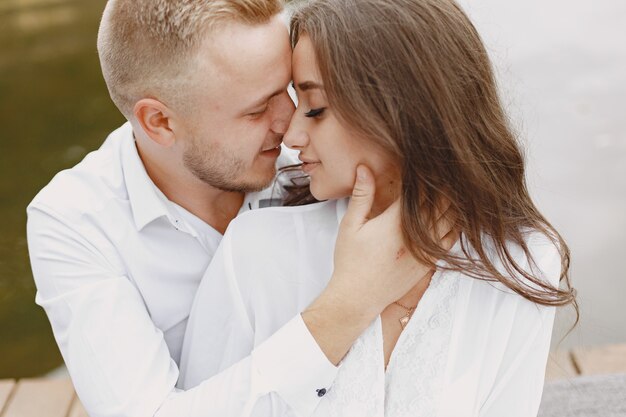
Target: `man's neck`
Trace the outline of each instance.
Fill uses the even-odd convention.
[[[224,234],[229,224],[237,215],[242,206],[245,197],[244,193],[232,192],[227,192],[216,189],[205,183],[179,185],[181,184],[174,184],[168,181],[162,182],[153,179],[156,185],[169,200],[179,205],[212,227],[220,233]]]
[[[224,191],[211,186],[200,180],[184,169],[179,172],[171,172],[162,168],[162,164],[155,163],[143,155],[138,145],[138,152],[148,175],[153,182],[167,198],[199,218],[219,232],[223,234],[231,221],[236,217],[243,203],[245,197],[245,193]]]

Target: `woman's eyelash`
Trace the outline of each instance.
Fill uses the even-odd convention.
[[[317,109],[311,109],[309,112],[305,113],[305,117],[313,118],[318,117],[322,115],[326,108],[319,108]]]

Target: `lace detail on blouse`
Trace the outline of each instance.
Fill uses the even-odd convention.
[[[458,275],[454,273],[443,273],[439,272],[434,275],[428,288],[417,307],[409,323],[398,340],[385,373],[382,328],[380,316],[374,321],[355,343],[343,361],[334,384],[322,400],[313,416],[319,417],[325,416],[340,417],[352,416],[367,417],[431,417],[436,415],[436,403],[442,386],[447,360],[453,317],[453,310],[458,290]]]
[[[323,400],[330,407],[325,415],[333,417],[361,416],[384,417],[384,377],[381,358],[383,358],[382,334],[380,330],[380,320],[376,319],[353,345],[349,353],[343,361],[335,382]]]
[[[441,390],[446,367],[451,334],[455,303],[459,281],[455,273],[439,273],[433,277],[428,290],[424,295],[407,327],[402,334],[392,354],[387,370],[385,415],[389,417],[431,417],[437,415],[436,404]]]

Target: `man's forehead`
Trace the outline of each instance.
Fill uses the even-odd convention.
[[[201,59],[216,70],[233,78],[243,79],[252,77],[256,78],[253,73],[265,70],[270,70],[272,66],[291,61],[291,51],[287,28],[278,20],[273,20],[265,24],[251,25],[235,22],[226,24],[208,35],[201,50]]]
[[[207,92],[212,95],[212,101],[217,100],[223,105],[231,104],[233,108],[246,109],[261,103],[282,87],[283,91],[291,77],[291,51],[287,29],[281,21],[260,25],[231,24],[208,36],[197,57],[200,63],[198,68]]]

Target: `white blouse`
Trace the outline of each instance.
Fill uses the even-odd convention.
[[[528,417],[537,415],[541,396],[554,316],[554,308],[537,305],[514,293],[500,283],[477,280],[456,272],[438,270],[397,342],[386,370],[384,366],[382,327],[380,317],[373,321],[355,343],[342,362],[335,380],[314,411],[313,416],[369,417],[445,417]],[[302,311],[322,292],[332,274],[334,244],[339,224],[347,206],[347,199],[293,208],[277,207],[250,212],[236,218],[229,228],[201,284],[193,306],[183,347],[180,382],[187,390],[246,356],[296,314]],[[556,286],[560,275],[560,257],[554,245],[540,233],[529,233],[526,239],[537,266],[531,269],[521,248],[511,245],[509,249],[519,264]],[[296,416],[295,412],[286,401],[273,392],[247,404],[247,416]],[[458,255],[463,254],[458,242],[452,250]],[[495,254],[494,248],[486,247],[489,253]],[[497,267],[502,267],[493,255]]]

